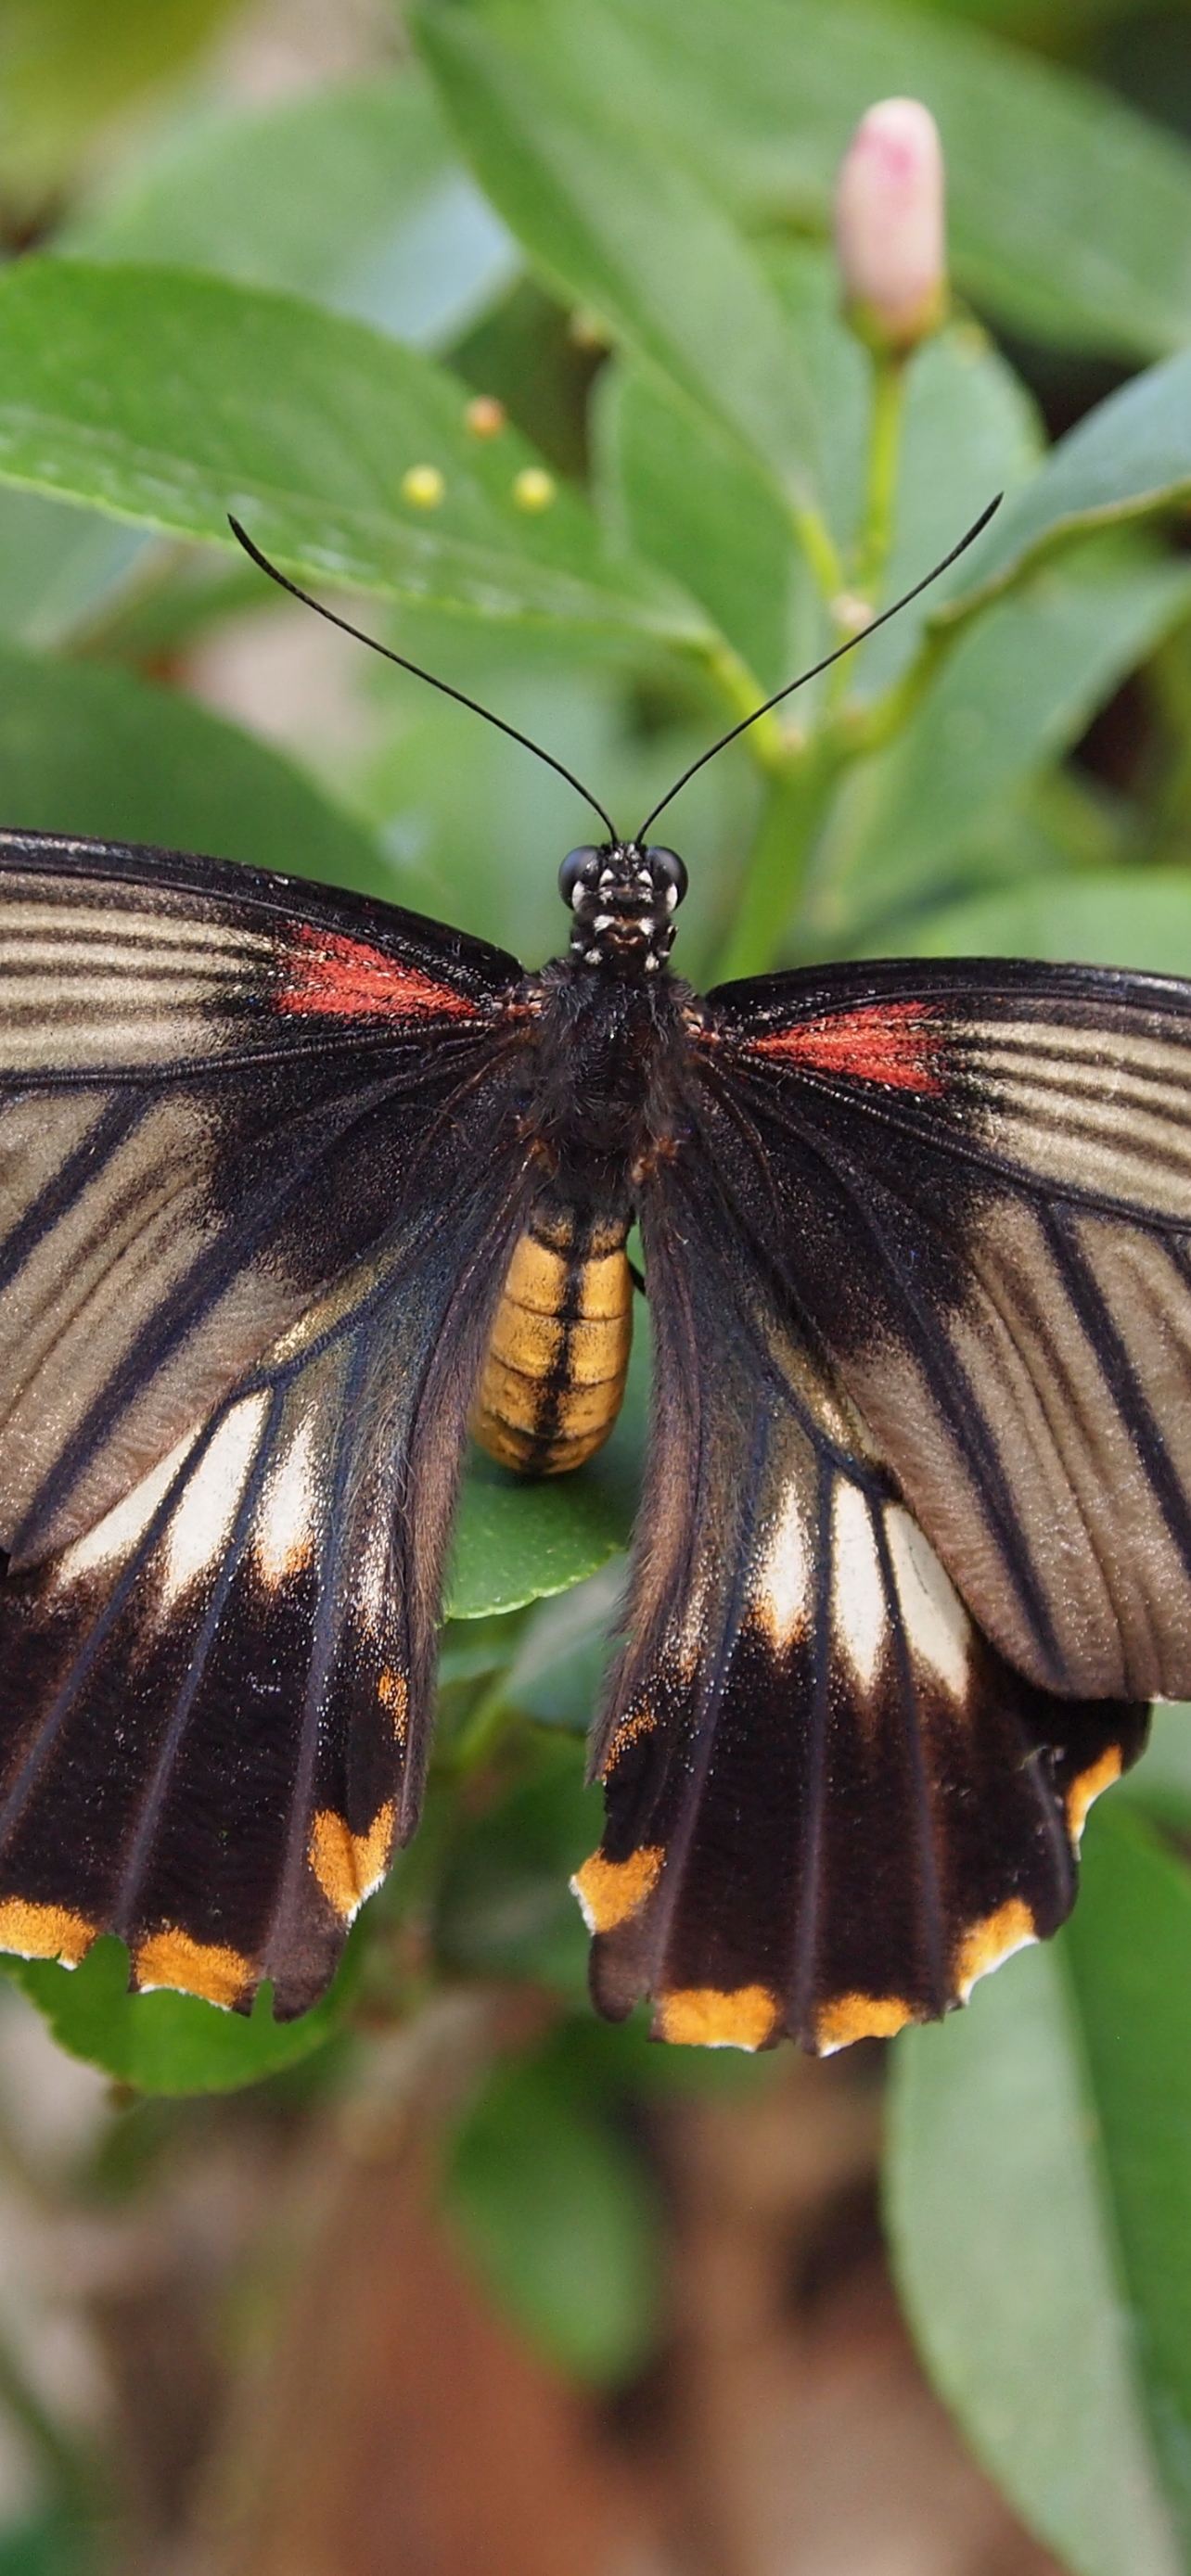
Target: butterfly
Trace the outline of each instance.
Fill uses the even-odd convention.
[[[668,962],[687,872],[648,830],[625,841],[608,831],[562,864],[570,947],[538,974],[477,939],[386,905],[217,860],[14,830],[0,835],[0,1721],[0,1945],[75,1962],[102,1930],[124,1936],[135,1987],[171,1986],[243,2010],[264,1978],[287,2017],[324,1992],[353,1916],[415,1824],[427,1761],[438,1601],[467,1429],[523,1473],[565,1472],[606,1435],[624,1383],[632,1294],[625,1239],[639,1225],[655,1368],[649,1451],[619,1646],[592,1755],[606,1792],[605,1836],[574,1882],[593,1935],[593,1997],[614,2018],[648,1996],[660,2037],[759,2048],[786,2033],[820,2053],[946,2012],[983,1972],[1066,1917],[1088,1805],[1141,1751],[1149,1699],[1191,1691],[1191,986],[1166,978],[995,961],[842,964],[773,974],[695,995]]]

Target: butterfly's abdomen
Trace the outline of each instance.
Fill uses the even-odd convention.
[[[625,1252],[628,1219],[590,1216],[554,1204],[534,1210],[514,1248],[471,1417],[471,1431],[481,1446],[502,1465],[524,1474],[560,1474],[580,1465],[606,1441],[620,1410],[627,1372],[632,1330],[632,1283]]]

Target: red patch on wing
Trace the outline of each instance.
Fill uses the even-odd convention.
[[[810,1071],[848,1076],[925,1093],[941,1093],[945,1087],[938,1070],[938,1034],[927,1004],[914,1000],[870,1005],[810,1019],[750,1041],[750,1051],[773,1056]]]
[[[420,969],[348,937],[302,927],[289,958],[290,976],[278,999],[286,1012],[315,1014],[337,1018],[375,1017],[399,1019],[476,1018],[475,1005],[449,985],[437,982]]]

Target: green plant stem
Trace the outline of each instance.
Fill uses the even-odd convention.
[[[441,1766],[457,1779],[466,1778],[483,1766],[517,1719],[519,1712],[507,1697],[508,1674],[502,1670],[479,1696]]]
[[[776,779],[747,868],[733,925],[719,964],[718,978],[727,979],[764,973],[778,961],[783,933],[800,894],[810,853],[837,778],[843,746],[833,734],[820,734],[795,755],[787,751],[784,774]]]
[[[906,366],[904,356],[885,353],[874,356],[865,515],[857,577],[861,596],[874,604],[892,544],[905,407]]]
[[[830,601],[843,587],[843,570],[836,547],[827,526],[818,511],[806,504],[795,508],[793,515],[794,529],[824,599]]]

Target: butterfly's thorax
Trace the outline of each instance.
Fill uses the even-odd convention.
[[[557,1474],[580,1465],[604,1443],[615,1423],[624,1393],[632,1330],[632,1283],[624,1246],[632,1218],[634,1181],[664,1138],[658,1103],[664,1088],[671,1112],[676,1087],[660,1078],[682,1044],[682,989],[664,967],[647,978],[633,957],[588,962],[573,954],[545,969],[534,985],[537,1031],[524,1115],[542,1171],[542,1186],[513,1251],[471,1419],[472,1434],[499,1463],[525,1474]]]

